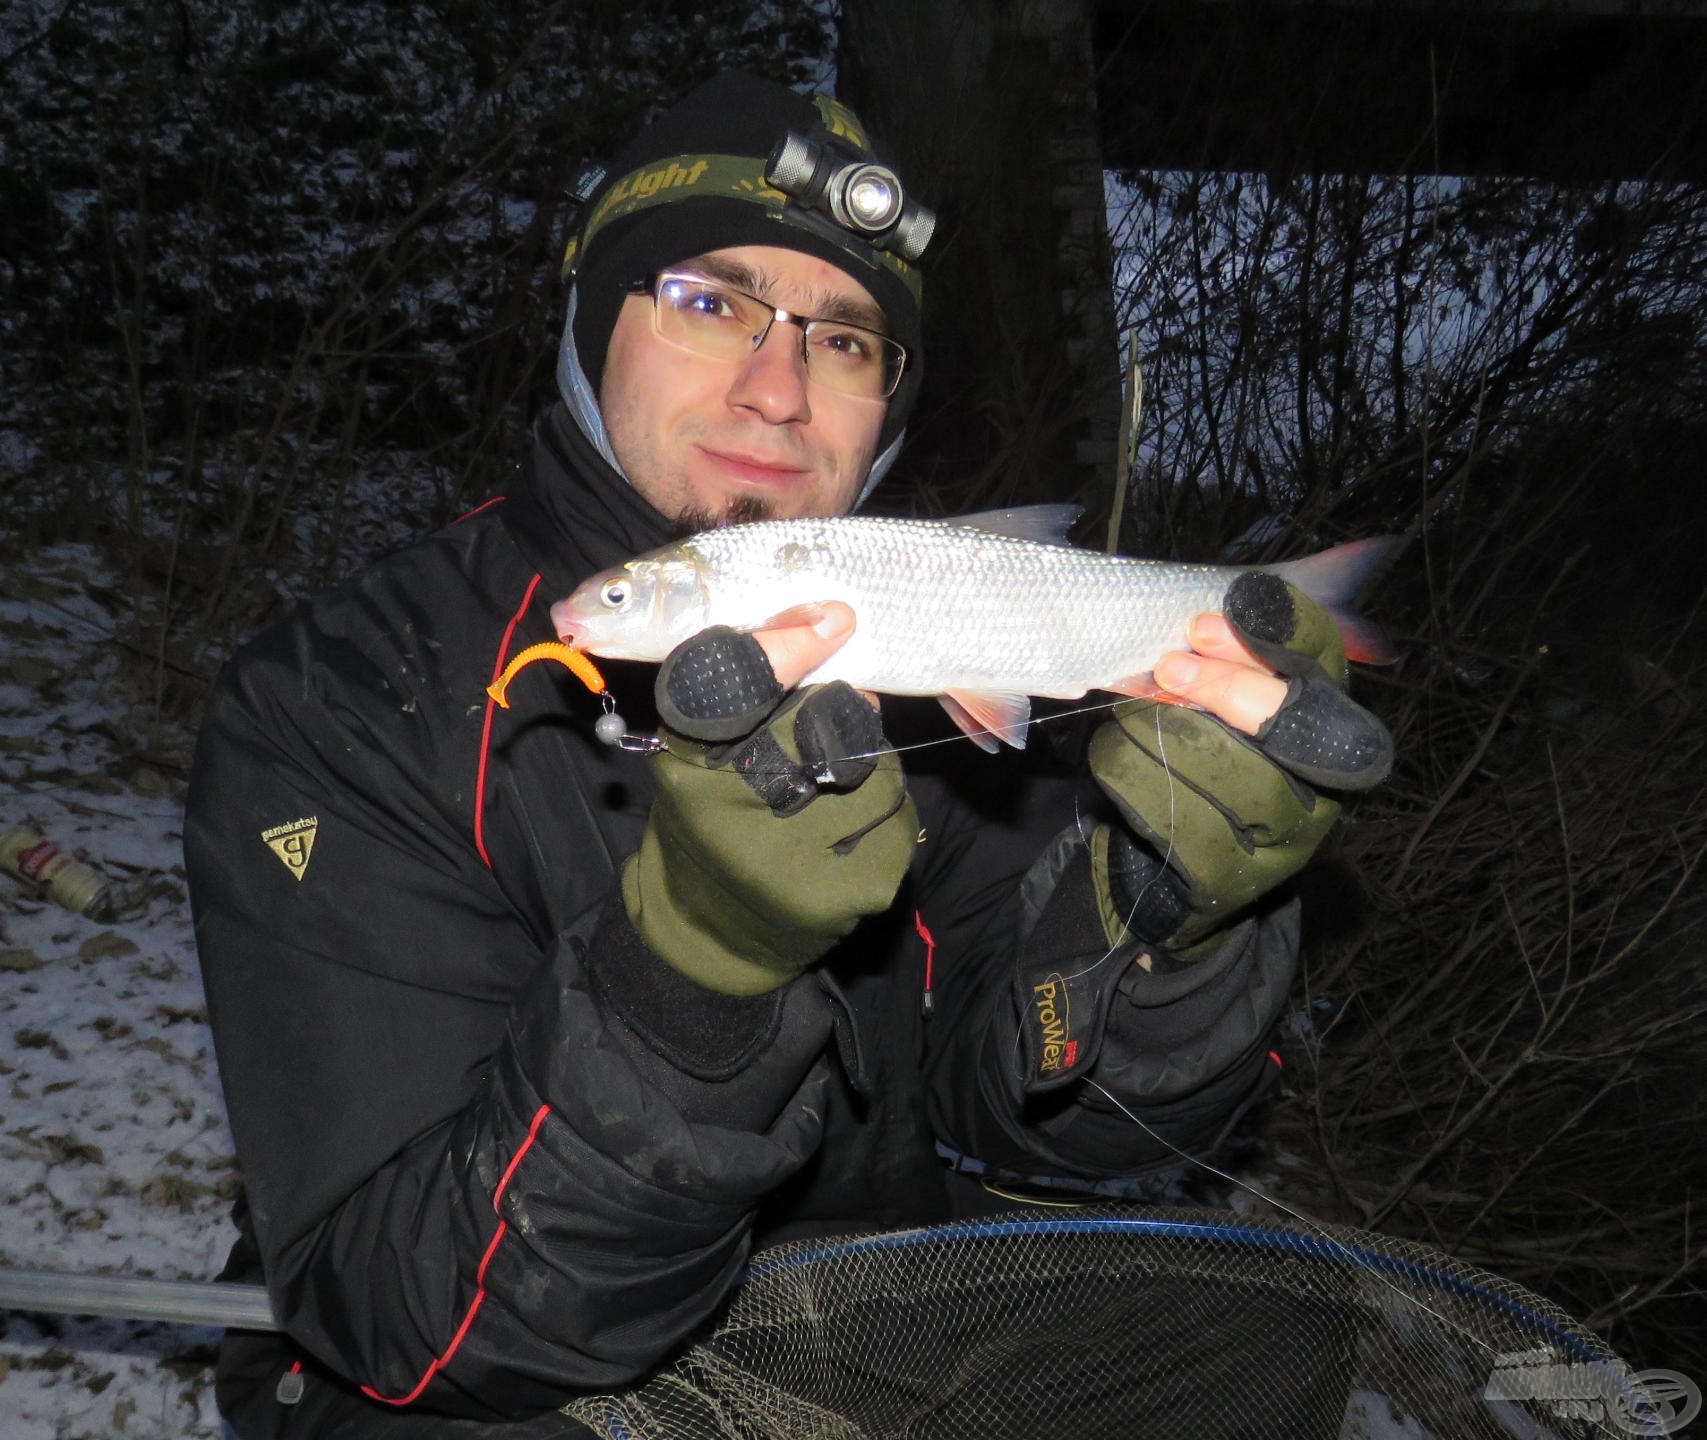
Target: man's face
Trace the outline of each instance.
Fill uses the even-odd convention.
[[[844,514],[856,500],[873,460],[888,402],[844,394],[808,380],[798,326],[775,323],[761,346],[737,360],[711,359],[676,347],[655,333],[652,297],[643,293],[626,299],[610,339],[599,399],[612,449],[636,489],[659,511],[693,529],[734,520]],[[883,329],[882,313],[864,287],[835,265],[791,249],[765,245],[724,248],[672,268],[724,281],[796,314],[831,315]]]

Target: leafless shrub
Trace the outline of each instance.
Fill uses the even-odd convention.
[[[1273,555],[1380,529],[1407,530],[1414,544],[1371,601],[1400,639],[1401,664],[1358,682],[1395,731],[1401,762],[1390,786],[1352,807],[1314,907],[1326,930],[1309,945],[1288,1088],[1268,1120],[1275,1151],[1296,1158],[1283,1190],[1321,1215],[1418,1236],[1573,1306],[1641,1363],[1690,1368],[1707,1349],[1702,1287],[1707,1252],[1694,1211],[1707,1187],[1698,1039],[1707,1020],[1707,972],[1696,937],[1706,912],[1707,766],[1701,732],[1700,518],[1690,502],[1704,424],[1701,322],[1707,236],[1700,188],[1653,183],[1566,190],[1529,181],[1132,176],[1122,246],[1127,313],[1146,354],[1144,431],[1126,532],[1143,553]]]
[[[742,65],[792,79],[823,53],[823,15],[808,5],[570,3],[540,0],[499,8],[457,0],[424,7],[300,0],[278,5],[93,0],[73,5],[11,7],[0,21],[7,149],[0,151],[0,365],[0,544],[94,539],[127,577],[133,620],[119,640],[157,709],[190,710],[231,642],[289,603],[501,489],[528,417],[548,394],[563,295],[558,279],[568,180],[581,160],[608,153],[646,110],[719,66]]]

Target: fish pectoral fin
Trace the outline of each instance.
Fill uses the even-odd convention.
[[[957,727],[979,747],[989,753],[997,753],[1001,746],[996,737],[976,719],[952,696],[945,694],[938,697],[940,704]]]
[[[824,618],[825,612],[822,604],[817,602],[804,602],[788,608],[766,619],[759,624],[747,628],[754,630],[778,628],[809,628],[815,626]]]
[[[1152,672],[1148,671],[1118,680],[1100,688],[1136,699],[1145,700],[1196,710],[1203,708],[1173,692],[1166,691],[1157,685]]]
[[[1022,693],[951,690],[938,698],[948,715],[963,732],[983,749],[993,753],[999,748],[997,740],[1019,749],[1025,748],[1030,715],[1030,698]]]

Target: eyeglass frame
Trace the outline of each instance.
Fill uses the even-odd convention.
[[[800,330],[802,359],[808,378],[812,378],[808,337],[809,326],[822,323],[860,332],[880,342],[879,348],[888,347],[898,356],[889,385],[881,394],[867,396],[838,388],[820,379],[819,383],[832,393],[856,400],[874,400],[886,402],[896,393],[910,357],[908,348],[882,332],[857,323],[824,316],[808,316],[786,309],[720,278],[677,269],[660,269],[629,283],[626,291],[632,295],[647,295],[652,299],[654,331],[667,343],[704,358],[719,358],[672,340],[660,329],[658,289],[665,279],[678,279],[698,283],[739,296],[770,312],[770,318],[751,340],[751,350],[756,353],[779,321],[797,326]]]

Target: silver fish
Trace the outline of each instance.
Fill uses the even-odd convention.
[[[945,520],[851,517],[766,521],[707,531],[591,577],[550,611],[559,635],[575,649],[610,658],[659,662],[681,641],[714,623],[747,629],[808,614],[811,606],[835,599],[851,605],[857,622],[854,634],[806,682],[844,680],[858,688],[895,694],[936,696],[963,730],[991,750],[998,739],[1023,747],[1031,696],[1073,699],[1094,688],[1138,695],[1154,693],[1149,673],[1162,653],[1187,648],[1187,628],[1196,613],[1220,611],[1229,583],[1246,569],[1268,569],[1310,595],[1338,619],[1354,658],[1382,659],[1379,635],[1345,608],[1363,579],[1397,541],[1390,537],[1354,542],[1300,560],[1259,567],[1173,563],[1104,555],[1069,545],[1065,531],[1081,512],[1075,505],[1041,505]]]

